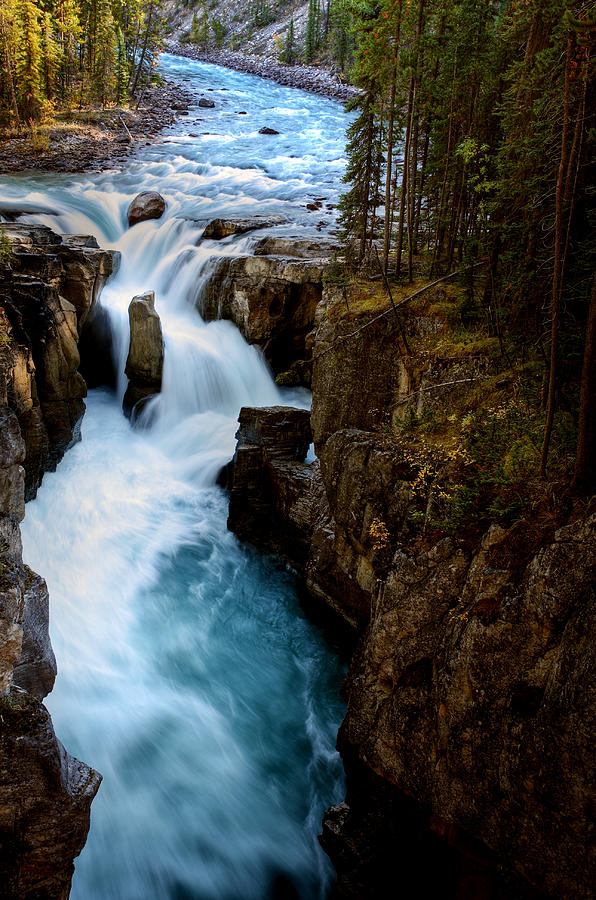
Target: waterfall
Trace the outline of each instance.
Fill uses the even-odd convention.
[[[100,299],[110,318],[119,377],[118,392],[91,391],[80,442],[67,453],[56,472],[46,474],[37,498],[28,505],[23,531],[25,561],[47,579],[51,598],[51,632],[60,672],[48,703],[57,732],[69,749],[102,772],[104,781],[92,809],[92,824],[87,845],[76,864],[72,900],[262,900],[274,896],[325,897],[331,870],[317,843],[322,811],[343,795],[341,766],[333,745],[343,710],[338,691],[344,668],[300,610],[292,574],[239,542],[226,528],[226,495],[214,484],[220,467],[232,457],[239,407],[294,402],[277,388],[263,358],[228,321],[204,322],[196,308],[201,288],[222,255],[250,253],[251,238],[233,238],[223,242],[199,241],[207,218],[271,212],[288,220],[274,232],[295,237],[315,235],[304,202],[314,193],[336,198],[343,169],[342,147],[345,123],[337,103],[216,67],[168,57],[163,66],[186,80],[198,96],[207,83],[221,86],[221,100],[206,129],[196,124],[203,112],[173,128],[169,139],[145,149],[122,174],[1,179],[2,208],[28,209],[25,218],[67,233],[91,233],[123,257]],[[146,406],[144,427],[133,428],[121,413],[128,339],[128,306],[133,296],[153,289],[165,339],[162,393]],[[127,228],[126,209],[134,193],[160,189],[169,203],[164,218]],[[265,115],[273,125],[291,121],[293,126],[269,144],[233,112],[240,103],[254,119]],[[313,146],[313,132],[325,132]]]

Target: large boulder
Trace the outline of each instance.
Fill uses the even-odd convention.
[[[139,401],[160,391],[162,378],[164,349],[160,318],[155,310],[155,296],[153,292],[148,292],[142,295],[134,297],[129,306],[130,342],[125,371],[129,379],[129,383],[123,402],[123,408],[126,415],[130,416],[133,408]]]
[[[161,218],[166,208],[166,201],[158,192],[152,191],[146,191],[139,194],[134,198],[129,207],[127,213],[129,226],[133,226],[143,221]]]

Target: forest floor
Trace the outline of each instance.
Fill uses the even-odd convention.
[[[0,173],[13,173],[23,171],[77,172],[102,170],[119,167],[139,144],[149,142],[164,128],[172,124],[179,116],[185,114],[192,99],[188,91],[173,81],[148,88],[135,103],[124,107],[84,107],[58,111],[49,121],[24,127],[19,130],[0,131]]]

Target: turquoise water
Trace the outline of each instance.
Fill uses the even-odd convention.
[[[219,254],[250,254],[253,237],[197,244],[205,222],[216,215],[282,214],[288,221],[272,233],[298,237],[313,235],[316,222],[304,205],[314,196],[336,201],[343,169],[344,115],[337,103],[206,64],[164,57],[165,72],[186,81],[197,97],[211,86],[218,104],[214,111],[191,107],[191,115],[134,158],[124,172],[77,176],[25,176],[0,179],[1,208],[29,209],[25,220],[43,222],[63,232],[95,233],[101,245],[120,249],[123,263],[101,295],[111,321],[120,376],[119,392],[91,391],[81,442],[69,451],[55,473],[47,473],[36,500],[28,504],[23,530],[25,560],[48,580],[51,598],[51,632],[60,672],[48,701],[57,732],[69,750],[101,771],[105,778],[93,806],[89,840],[75,867],[73,900],[233,900],[274,897],[324,897],[333,874],[316,838],[324,808],[343,797],[342,766],[333,745],[343,709],[338,693],[344,667],[298,606],[293,575],[239,542],[226,528],[227,499],[215,481],[219,469],[232,455],[240,406],[309,402],[278,391],[260,354],[228,322],[203,323],[196,309],[201,290]],[[121,414],[122,372],[127,349],[126,310],[132,295],[153,288],[165,338],[164,387],[147,430],[133,430]],[[165,218],[126,229],[126,208],[135,193],[157,187],[169,201]],[[279,138],[257,135],[263,123],[283,131]],[[332,228],[333,211],[323,214]]]

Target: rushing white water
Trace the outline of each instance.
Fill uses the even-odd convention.
[[[60,673],[48,702],[57,731],[69,750],[100,770],[105,778],[92,810],[92,827],[72,884],[74,900],[235,900],[279,896],[324,897],[330,868],[316,841],[323,809],[342,796],[341,767],[333,745],[342,710],[338,695],[342,667],[316,628],[306,621],[297,602],[292,576],[240,543],[226,529],[226,496],[214,483],[220,467],[232,457],[239,407],[303,401],[280,394],[261,356],[229,322],[204,323],[196,310],[197,296],[217,254],[250,252],[251,238],[196,244],[206,221],[213,216],[276,213],[289,221],[274,232],[298,237],[314,233],[304,202],[319,195],[335,202],[339,188],[345,120],[338,104],[217,67],[165,56],[163,68],[187,82],[195,93],[214,87],[215,111],[191,107],[190,117],[132,161],[123,173],[73,177],[41,176],[0,179],[1,209],[29,210],[25,220],[44,223],[62,232],[89,233],[122,253],[122,265],[101,294],[115,337],[120,381],[117,395],[99,389],[89,396],[82,442],[69,451],[55,473],[47,473],[36,500],[28,505],[23,531],[25,561],[46,577],[50,589],[52,637]],[[163,390],[146,412],[151,427],[133,429],[120,413],[128,335],[127,307],[133,294],[154,289],[165,341]],[[169,203],[164,219],[126,228],[126,209],[133,195],[145,189],[159,189]],[[257,134],[263,123],[283,133],[273,138]]]

